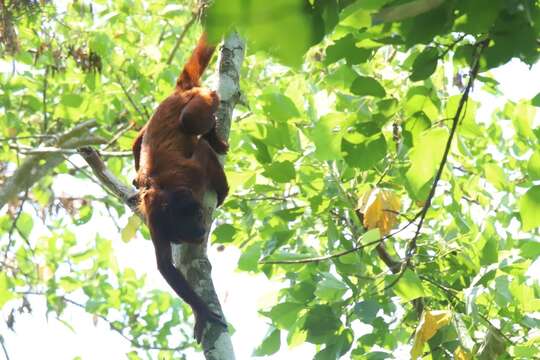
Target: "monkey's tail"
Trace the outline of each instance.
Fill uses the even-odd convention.
[[[206,33],[203,32],[190,58],[183,68],[183,70],[177,80],[176,85],[177,88],[184,91],[196,87],[200,86],[200,79],[210,60],[216,47],[208,43]]]

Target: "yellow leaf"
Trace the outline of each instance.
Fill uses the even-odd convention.
[[[471,354],[460,346],[458,346],[454,352],[454,359],[457,360],[471,360],[472,358]]]
[[[363,224],[366,229],[370,230],[374,228],[379,228],[381,235],[383,236],[389,233],[392,228],[397,224],[397,215],[400,209],[400,198],[392,191],[375,188],[362,194],[358,202],[358,209],[363,215]]]
[[[128,222],[126,226],[122,229],[121,233],[121,237],[122,241],[127,242],[134,238],[138,229],[142,223],[141,219],[136,215],[132,215],[128,220]]]
[[[453,314],[447,310],[436,310],[434,311],[425,311],[422,313],[422,317],[416,331],[413,342],[413,346],[411,350],[411,356],[413,360],[421,357],[425,343],[434,336],[439,329],[449,324]]]
[[[49,266],[40,264],[37,265],[38,271],[38,278],[43,281],[46,282],[51,279],[54,275],[53,271],[52,270]]]

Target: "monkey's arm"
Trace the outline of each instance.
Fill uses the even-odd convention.
[[[134,159],[135,170],[138,171],[139,167],[140,159],[140,155],[142,143],[146,128],[146,124],[139,132],[133,143],[132,148]]]
[[[158,269],[167,282],[182,299],[191,306],[195,316],[195,324],[194,335],[198,343],[201,343],[202,334],[206,321],[215,321],[227,326],[221,316],[211,310],[208,306],[191,287],[179,270],[176,269],[173,264],[171,245],[169,241],[156,236],[156,232],[150,224],[151,235],[155,249]]]
[[[205,170],[210,186],[217,194],[217,206],[221,205],[226,197],[229,189],[227,180],[222,165],[220,164],[216,154],[209,143],[202,137],[198,142],[194,152],[194,157],[201,165]]]

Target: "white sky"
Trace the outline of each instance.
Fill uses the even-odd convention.
[[[33,314],[16,315],[15,333],[8,330],[3,322],[0,326],[0,332],[4,337],[11,360],[43,359],[70,360],[77,356],[85,360],[102,359],[125,359],[130,347],[127,341],[114,332],[101,320],[95,327],[92,318],[81,309],[69,307],[63,316],[75,329],[75,333],[53,318],[45,319],[45,302],[43,297],[32,298]],[[223,252],[216,252],[212,246],[208,252],[213,265],[213,274],[214,282],[228,321],[235,326],[236,332],[232,337],[237,359],[250,359],[254,348],[259,345],[267,330],[267,319],[258,315],[257,309],[276,303],[275,296],[280,285],[269,281],[261,274],[255,276],[236,271],[236,265],[239,254],[239,250],[229,247]],[[89,241],[93,241],[96,229],[107,238],[113,240],[119,265],[132,267],[139,274],[147,274],[147,284],[154,288],[171,290],[156,270],[151,242],[137,238],[125,244],[121,241],[118,232],[107,216],[99,217],[95,215],[90,225],[86,227],[86,231],[78,231]],[[530,72],[527,66],[516,60],[492,72],[501,84],[501,89],[507,98],[512,100],[529,99],[540,92],[540,65],[535,66]],[[270,358],[283,360],[292,359],[308,359],[313,357],[314,347],[309,344],[302,345],[294,349],[287,349],[285,336],[282,340],[282,350]],[[498,98],[475,91],[474,97],[483,104],[479,116],[490,116],[492,109],[505,103],[505,98]],[[69,194],[74,195],[101,191],[86,182]],[[54,183],[57,189],[66,188],[64,180],[59,179]],[[203,359],[202,354],[192,354],[187,358],[196,360]],[[540,261],[537,261],[530,271],[540,272]],[[9,306],[5,306],[1,317],[7,318]],[[399,358],[403,359],[407,356],[400,353]],[[38,236],[38,229],[31,236]]]

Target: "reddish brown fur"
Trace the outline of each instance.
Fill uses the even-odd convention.
[[[174,92],[160,104],[151,119],[141,130],[134,142],[133,149],[137,174],[134,184],[139,188],[139,207],[148,224],[156,252],[159,270],[178,295],[192,306],[196,317],[195,336],[199,342],[205,321],[209,320],[223,322],[218,314],[213,313],[191,288],[182,275],[172,266],[171,243],[190,242],[201,242],[206,231],[202,216],[202,201],[204,193],[208,190],[216,191],[218,198],[218,206],[222,203],[228,192],[227,180],[215,153],[227,152],[227,144],[216,135],[215,112],[219,104],[219,98],[215,92],[200,86],[200,77],[210,60],[215,46],[206,44],[206,38],[204,33],[178,79]]]

